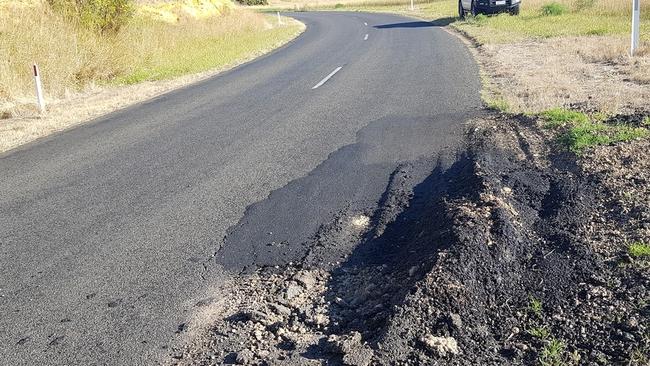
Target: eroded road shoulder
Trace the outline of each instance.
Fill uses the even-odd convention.
[[[231,284],[223,288],[210,328],[193,339],[174,361],[181,364],[331,364],[362,365],[377,364],[486,365],[554,363],[559,364],[643,364],[648,356],[650,262],[629,256],[626,249],[630,240],[646,239],[650,207],[626,196],[648,193],[644,185],[628,186],[628,195],[617,194],[627,173],[648,181],[647,164],[639,152],[647,148],[648,141],[638,141],[627,147],[605,146],[580,159],[550,143],[548,133],[525,116],[509,120],[494,114],[474,119],[467,127],[466,146],[446,162],[427,157],[396,167],[377,207],[361,216],[357,210],[343,210],[323,225],[303,247],[300,258],[281,265],[267,266],[234,278]],[[613,222],[628,222],[614,231]],[[615,204],[624,209],[616,212],[608,208]],[[424,170],[430,172],[424,179],[416,177]]]

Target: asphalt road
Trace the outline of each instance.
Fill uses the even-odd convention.
[[[373,208],[386,187],[390,174],[400,162],[411,161],[440,152],[457,142],[461,123],[479,107],[478,71],[461,41],[432,24],[392,15],[356,13],[300,13],[292,15],[308,25],[306,32],[290,44],[266,56],[218,76],[109,115],[89,123],[0,155],[0,365],[34,365],[155,364],[164,359],[180,336],[176,331],[191,316],[195,302],[210,295],[210,289],[229,273],[257,265],[285,263],[300,253],[299,244],[338,211]],[[262,252],[266,235],[272,236],[292,251]]]

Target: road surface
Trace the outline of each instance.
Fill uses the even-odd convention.
[[[461,123],[479,107],[478,70],[459,39],[433,24],[393,15],[325,12],[292,14],[308,26],[304,34],[286,46],[262,58],[205,81],[178,90],[0,155],[0,365],[107,365],[154,364],[165,360],[197,301],[210,294],[210,289],[228,274],[263,264],[283,264],[301,252],[298,244],[339,211],[371,208],[381,197],[392,172],[399,163],[429,156],[453,145],[461,132]],[[265,234],[292,249],[261,254]]]

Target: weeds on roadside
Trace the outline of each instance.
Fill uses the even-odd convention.
[[[541,318],[542,317],[543,307],[541,300],[538,299],[530,295],[529,300],[528,310],[537,316]]]
[[[650,257],[650,244],[642,242],[635,242],[631,244],[630,244],[628,248],[628,252],[631,257],[636,258]]]
[[[545,327],[534,327],[526,331],[532,336],[541,340],[546,340],[550,335],[550,334],[549,330]]]
[[[541,351],[538,358],[539,364],[542,366],[562,366],[567,365],[565,355],[566,345],[561,341],[557,339],[553,338],[548,343]]]
[[[555,128],[564,126],[570,123],[585,123],[589,121],[589,119],[587,115],[581,112],[571,110],[562,108],[553,108],[541,113],[541,116],[548,122],[543,126],[546,128]]]
[[[541,11],[542,15],[547,16],[556,16],[564,14],[566,11],[566,7],[563,5],[559,3],[555,2],[551,2],[542,6]]]
[[[597,123],[587,122],[585,123],[580,123],[572,127],[566,132],[559,137],[559,141],[570,149],[572,152],[580,154],[587,148],[600,145],[607,145],[612,143],[629,141],[648,136],[650,132],[644,128],[621,125],[610,126],[603,123]]]
[[[496,98],[490,98],[485,100],[486,106],[490,109],[502,112],[504,113],[509,111],[510,110],[510,106],[507,101],[503,98],[502,97],[498,97]]]
[[[564,128],[558,138],[559,142],[567,147],[573,152],[579,154],[587,148],[599,145],[607,145],[612,143],[629,141],[650,135],[650,131],[646,128],[629,126],[624,124],[611,125],[603,122],[608,118],[603,114],[594,114],[591,118],[582,112],[559,108],[554,108],[541,113],[540,116],[545,122],[543,127],[550,129]],[[640,124],[645,127],[645,120]]]

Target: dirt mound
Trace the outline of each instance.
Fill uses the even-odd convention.
[[[647,365],[650,355],[650,273],[647,259],[631,257],[627,250],[630,241],[649,242],[650,219],[648,161],[638,152],[647,151],[649,141],[638,141],[628,145],[599,147],[581,159],[554,147],[535,121],[522,117],[512,121],[494,115],[475,121],[469,128],[467,149],[449,169],[436,168],[426,180],[412,188],[409,172],[422,166],[406,165],[394,171],[379,208],[362,221],[358,213],[343,212],[319,230],[306,257],[289,268],[263,268],[253,274],[234,279],[218,307],[223,310],[212,330],[176,355],[176,362],[183,364],[323,364],[368,365],[372,364],[485,365],[521,364],[564,365]],[[338,258],[343,260],[330,266],[320,265]]]

